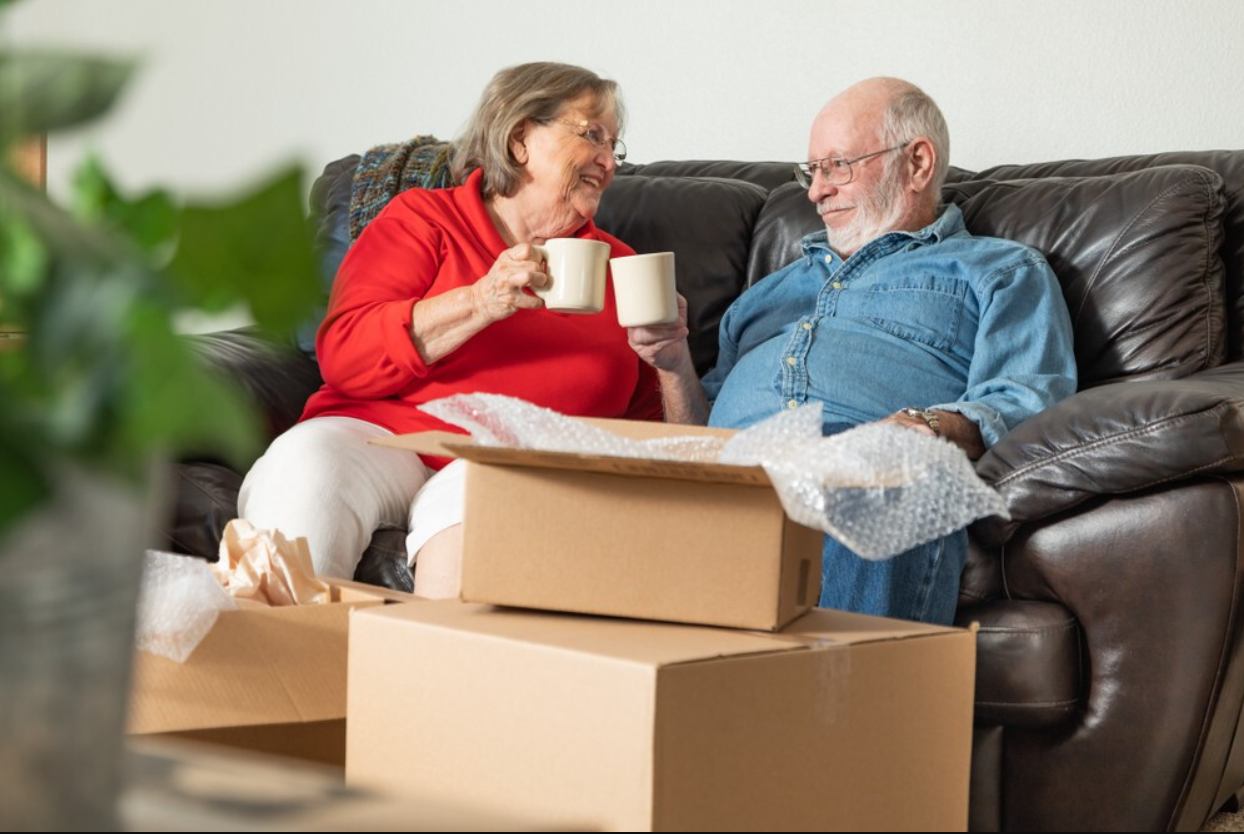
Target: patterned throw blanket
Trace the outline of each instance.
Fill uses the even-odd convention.
[[[442,141],[431,135],[419,135],[405,142],[380,145],[367,151],[356,169],[353,180],[349,213],[349,229],[351,241],[356,240],[363,229],[383,208],[397,194],[410,188],[439,188],[453,185],[450,174],[450,160],[453,150],[452,143]]]

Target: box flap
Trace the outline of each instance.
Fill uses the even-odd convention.
[[[392,602],[410,602],[422,599],[411,593],[367,583],[320,575],[319,579],[329,586],[332,602],[361,603],[377,604],[383,601]]]
[[[787,639],[781,635],[721,628],[644,621],[499,607],[446,600],[386,606],[359,611],[357,617],[379,617],[425,627],[441,627],[503,641],[514,641],[656,667],[726,657],[801,650],[808,648],[808,641]]]
[[[781,634],[790,638],[813,644],[827,641],[840,644],[858,644],[894,640],[900,640],[967,631],[967,629],[859,614],[832,609],[815,608],[797,619],[782,630]]]
[[[128,731],[134,734],[337,719],[345,717],[345,666],[348,614],[355,602],[223,611],[210,632],[184,664],[144,652],[136,653],[133,690]]]

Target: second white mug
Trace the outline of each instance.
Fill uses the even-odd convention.
[[[619,324],[624,327],[632,327],[675,323],[678,319],[678,312],[675,277],[675,258],[673,252],[659,252],[611,259],[610,264]]]

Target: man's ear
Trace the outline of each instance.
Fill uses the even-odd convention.
[[[512,130],[509,141],[509,149],[512,156],[517,163],[521,165],[528,161],[528,152],[525,143],[525,134],[527,125],[525,121],[518,125]]]
[[[937,162],[937,152],[931,141],[925,137],[921,136],[915,138],[911,144],[908,159],[910,182],[913,191],[922,192],[926,190],[932,181]]]

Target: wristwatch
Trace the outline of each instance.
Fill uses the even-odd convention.
[[[937,436],[941,436],[940,427],[940,418],[938,414],[932,411],[910,407],[900,408],[900,413],[912,418],[922,420],[932,431]]]

